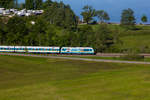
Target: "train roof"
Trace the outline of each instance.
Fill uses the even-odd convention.
[[[64,48],[79,48],[90,49],[88,48],[94,49],[91,47],[61,47]]]
[[[59,48],[61,47],[49,46],[0,46],[0,47],[9,48],[15,48],[13,47],[18,48]]]

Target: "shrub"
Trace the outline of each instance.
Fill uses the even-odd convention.
[[[132,48],[131,48],[127,50],[126,55],[120,56],[121,59],[128,60],[134,60],[139,61],[140,60],[144,60],[144,56],[141,55],[137,52],[139,51],[137,51]]]
[[[144,60],[144,56],[136,54],[126,54],[128,55],[120,56],[121,59],[128,60],[135,60],[139,61],[140,60]]]

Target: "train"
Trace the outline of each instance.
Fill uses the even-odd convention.
[[[20,53],[33,53],[48,54],[77,54],[90,55],[94,55],[95,53],[93,48],[91,47],[52,47],[36,46],[0,46],[0,52]]]

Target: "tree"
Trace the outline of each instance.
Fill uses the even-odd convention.
[[[18,0],[15,0],[14,8],[18,8]]]
[[[94,32],[91,26],[89,25],[84,25],[83,27],[79,28],[78,38],[77,36],[77,38],[79,42],[79,46],[92,46],[93,40],[94,39],[96,38],[92,37],[93,35],[94,37]]]
[[[135,25],[136,21],[135,17],[134,16],[134,11],[132,9],[128,8],[128,9],[123,10],[121,17],[121,24],[124,25]]]
[[[96,10],[96,15],[99,19],[101,22],[102,24],[105,20],[106,21],[110,20],[110,18],[108,14],[108,13],[103,10],[98,10],[97,12]]]
[[[146,15],[144,15],[141,17],[141,21],[144,23],[146,23],[148,20]]]
[[[63,2],[57,3],[58,2],[53,2],[50,7],[49,5],[45,10],[44,14],[43,15],[43,19],[44,19],[51,24],[54,24],[61,27],[66,28],[72,28],[77,26],[77,22],[78,23],[76,18],[77,18],[75,14],[72,10],[69,5],[65,5]]]
[[[46,0],[43,4],[43,8],[46,9],[46,8],[51,6],[53,2],[50,0]]]
[[[96,12],[95,9],[92,8],[92,6],[89,6],[87,5],[83,7],[83,10],[85,11],[81,12],[81,14],[83,17],[84,20],[88,25],[90,21],[93,20],[93,17],[96,16]]]
[[[0,0],[0,9],[1,7],[6,8],[11,8],[15,6],[15,0]]]
[[[33,9],[34,9],[34,0],[26,0],[25,3],[25,4],[26,9],[30,9],[28,10]]]
[[[6,23],[5,25],[3,21],[1,20],[4,20],[0,18],[0,45],[1,45],[5,44],[6,40],[6,33],[7,35],[6,26],[7,28]]]
[[[6,38],[7,36],[7,44],[12,45],[16,44],[17,45],[23,45],[24,41],[24,36],[28,34],[27,33],[26,23],[24,19],[25,18],[15,16],[15,17],[10,18],[7,24],[6,23],[7,27],[7,31],[8,31]]]
[[[99,27],[95,34],[95,40],[93,44],[93,46],[97,51],[98,52],[103,52],[110,47],[113,43],[113,38],[110,30],[107,25],[108,24],[103,24],[99,25]]]
[[[42,8],[42,4],[43,4],[42,0],[35,0],[34,3],[35,10],[36,9],[41,9]]]

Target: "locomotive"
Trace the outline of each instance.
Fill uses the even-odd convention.
[[[51,54],[91,54],[91,55],[95,54],[94,49],[91,47],[51,47],[35,46],[0,46],[0,52],[7,52],[22,53],[36,53]]]

